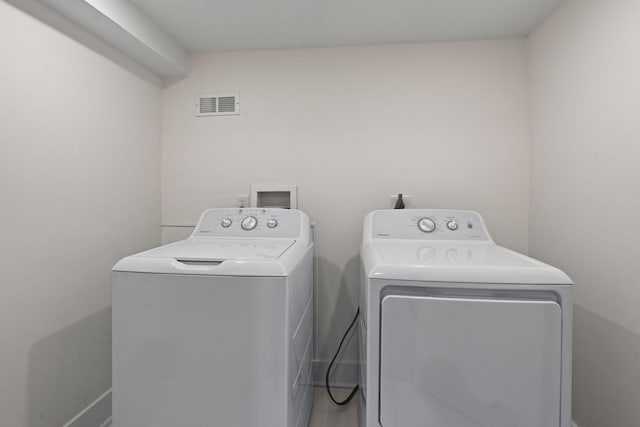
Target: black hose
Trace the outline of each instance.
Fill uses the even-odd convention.
[[[332,359],[328,367],[326,374],[325,383],[327,392],[330,398],[333,403],[340,406],[344,406],[348,404],[353,398],[357,392],[359,388],[357,384],[352,390],[348,397],[342,401],[337,401],[332,394],[330,388],[329,384],[329,380],[331,369],[337,357],[338,356],[346,338],[351,330],[355,324],[360,312],[358,307],[357,311],[352,321],[344,335],[335,354]]]

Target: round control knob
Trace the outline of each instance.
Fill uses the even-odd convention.
[[[455,220],[451,220],[447,222],[447,227],[448,229],[453,231],[458,229],[458,224]]]
[[[257,225],[258,222],[256,218],[252,216],[247,216],[242,220],[241,224],[241,228],[244,230],[250,230],[254,229]]]
[[[232,220],[228,218],[224,218],[223,220],[222,218],[221,225],[222,227],[227,228],[231,226],[232,222]]]
[[[267,224],[268,228],[274,228],[278,226],[278,222],[277,219],[272,219],[274,218],[267,220]]]
[[[418,221],[418,228],[422,231],[426,233],[430,233],[434,231],[436,227],[435,223],[432,219],[428,218],[423,218]]]

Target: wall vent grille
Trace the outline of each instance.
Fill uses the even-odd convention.
[[[228,93],[220,94],[197,95],[195,99],[195,115],[199,117],[208,116],[239,115],[239,93]]]

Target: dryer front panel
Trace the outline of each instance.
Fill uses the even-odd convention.
[[[449,297],[441,295],[386,295],[381,302],[379,422],[383,427],[414,426],[455,427],[558,427],[560,423],[561,367],[561,307],[556,301],[499,297]]]

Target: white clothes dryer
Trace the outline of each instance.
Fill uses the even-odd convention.
[[[367,427],[571,427],[572,283],[568,276],[559,270],[536,260],[496,245],[491,238],[480,215],[469,210],[375,210],[365,218],[361,254],[362,264],[360,293],[361,409],[361,425]]]
[[[250,208],[205,210],[191,238],[124,258],[114,266],[112,276],[113,322],[113,427],[199,427],[210,426],[243,427],[251,426],[290,427],[307,425],[312,405],[313,291],[313,246],[307,214],[296,210]]]

